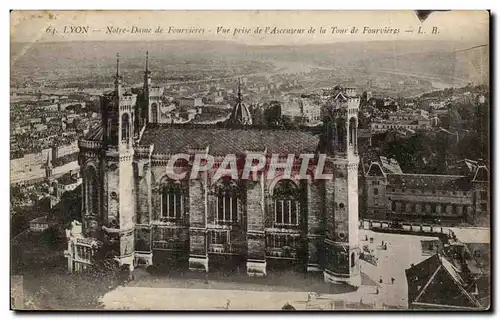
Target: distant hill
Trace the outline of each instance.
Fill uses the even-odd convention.
[[[139,77],[144,65],[145,50],[149,50],[151,68],[160,72],[167,73],[178,66],[193,67],[204,66],[209,72],[210,68],[228,68],[236,72],[240,63],[251,61],[259,62],[270,61],[305,62],[324,67],[341,67],[366,69],[367,71],[385,69],[411,73],[428,74],[444,77],[468,78],[473,70],[471,66],[484,70],[489,70],[483,58],[487,53],[478,55],[457,53],[454,51],[478,45],[474,43],[435,41],[391,41],[336,43],[294,46],[249,46],[233,42],[219,41],[166,41],[144,42],[131,41],[125,42],[88,42],[27,43],[12,43],[11,48],[11,66],[15,76],[28,76],[31,72],[33,77],[78,75],[91,74],[95,75],[112,73],[116,63],[116,53],[120,52],[124,68],[139,73],[133,77]]]

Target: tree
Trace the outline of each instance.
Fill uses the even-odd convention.
[[[266,108],[263,113],[264,115],[264,121],[266,125],[273,127],[277,127],[282,125],[282,112],[281,103],[277,101],[272,101],[269,103],[269,107]]]
[[[361,129],[366,129],[370,127],[370,119],[369,119],[365,116],[363,112],[360,112],[358,116],[358,128]]]
[[[400,137],[387,135],[385,140],[381,146],[384,154],[392,156],[398,161],[403,171],[409,173],[435,173],[436,169],[432,164],[436,156],[435,151],[438,147],[435,147],[435,139],[422,132],[419,132],[409,137]]]
[[[264,114],[262,110],[263,107],[261,106],[259,107],[255,105],[250,105],[249,110],[252,116],[252,121],[254,125],[261,125],[265,124],[264,121]]]
[[[59,203],[55,205],[52,211],[53,218],[60,224],[64,226],[70,223],[75,220],[81,220],[81,206],[82,202],[81,195],[81,185],[72,191],[68,191],[63,194],[61,198]]]
[[[13,212],[15,213],[11,216],[10,229],[11,233],[11,237],[14,237],[28,228],[29,219],[28,218],[25,214],[25,213],[21,211],[22,212]]]
[[[45,230],[44,230],[40,237],[40,242],[41,240],[42,244],[47,246],[52,249],[55,249],[60,247],[61,245],[66,243],[65,235],[56,227],[52,226]]]

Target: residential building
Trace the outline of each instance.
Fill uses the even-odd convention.
[[[467,221],[473,223],[479,219],[490,216],[489,199],[489,172],[485,165],[479,165],[475,167],[465,175],[408,174],[401,172],[396,160],[382,158],[378,161],[371,163],[365,175],[365,195],[366,207],[365,218],[382,219],[393,219],[405,221],[440,220]]]

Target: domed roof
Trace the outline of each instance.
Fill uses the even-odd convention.
[[[241,86],[241,82],[239,78],[238,80],[238,95],[237,102],[231,114],[230,121],[233,124],[252,125],[252,118],[250,113],[247,107],[242,101]]]
[[[240,101],[238,101],[238,102],[235,106],[231,114],[231,122],[235,124],[252,125],[252,118],[247,106]]]

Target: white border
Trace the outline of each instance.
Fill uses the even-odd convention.
[[[407,2],[383,0],[375,1],[351,1],[337,2],[316,0],[298,1],[276,1],[264,0],[242,1],[192,1],[188,0],[169,2],[165,1],[155,2],[148,0],[136,1],[118,1],[113,4],[103,4],[102,0],[90,0],[74,2],[66,1],[30,1],[18,0],[13,3],[2,2],[2,11],[0,11],[3,16],[1,28],[3,48],[1,52],[1,61],[11,60],[8,45],[10,39],[8,5],[21,9],[123,9],[207,9],[211,10],[224,9],[254,9],[258,10],[275,9],[316,9],[320,10],[337,9],[353,9],[407,9],[411,10],[417,8],[425,9],[429,8],[438,9],[490,9],[498,15],[500,11],[500,1],[494,0],[457,1],[445,0],[424,0]],[[9,97],[10,67],[9,72],[5,72],[2,81],[2,104],[0,120],[0,128],[1,132],[0,147],[4,156],[0,159],[2,167],[0,180],[5,184],[0,192],[2,211],[1,233],[6,238],[2,243],[2,253],[9,253],[9,241],[6,237],[9,233],[9,162],[8,158],[9,142]],[[2,284],[0,292],[0,300],[2,304],[2,319],[14,317],[14,313],[7,311],[10,300],[9,277],[9,264],[5,258],[2,264]],[[166,314],[159,316],[168,318],[206,316],[202,314],[188,315]],[[402,316],[424,316],[431,318],[438,319],[439,315],[427,315],[423,313],[407,313]],[[476,317],[480,315],[463,314],[447,314],[441,316],[450,317]],[[499,288],[497,281],[498,277],[496,265],[494,262],[494,289]],[[500,140],[496,131],[494,135],[495,151],[500,147]],[[267,318],[276,317],[278,314],[266,315],[260,315],[245,314],[252,317]],[[59,314],[58,317],[67,319],[74,318],[74,314]],[[216,317],[232,317],[236,314],[215,314]],[[354,316],[366,318],[371,317],[375,314],[358,314]],[[499,112],[496,112],[493,123],[500,123]],[[496,218],[494,227],[498,233],[500,220]],[[499,92],[499,85],[497,81],[492,91]],[[147,314],[126,316],[130,318],[138,318]],[[40,318],[48,318],[54,316],[40,314]],[[498,189],[495,189],[494,199],[498,199]],[[498,41],[498,32],[493,39],[494,43]],[[317,316],[310,314],[299,314],[306,317]],[[498,293],[495,289],[494,296],[498,302]],[[333,314],[334,317],[344,317],[345,315]],[[496,202],[493,214],[498,212]],[[494,69],[491,77],[497,75]],[[496,54],[489,59],[495,60]],[[498,308],[498,303],[494,304]]]

